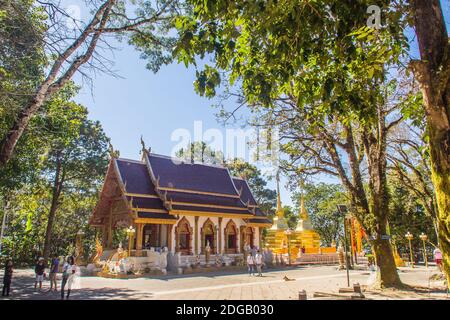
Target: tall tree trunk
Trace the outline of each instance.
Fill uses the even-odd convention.
[[[377,266],[380,270],[377,274],[377,281],[375,286],[382,288],[389,287],[398,287],[402,285],[398,274],[390,241],[387,237],[387,220],[389,212],[389,194],[387,186],[386,167],[386,157],[385,153],[386,149],[385,130],[383,117],[379,124],[380,128],[378,131],[378,140],[372,135],[369,139],[367,154],[369,167],[369,191],[370,195],[369,200],[370,211],[375,218],[375,223],[371,225],[370,230],[376,237],[372,242],[372,246]]]
[[[17,143],[31,119],[51,95],[64,87],[67,82],[71,80],[76,71],[92,57],[98,41],[109,18],[112,7],[116,2],[116,0],[107,0],[97,10],[93,18],[81,33],[66,50],[57,57],[51,68],[47,77],[39,87],[35,95],[28,105],[25,106],[18,116],[15,122],[6,135],[0,142],[0,168],[5,166],[11,158]],[[87,48],[83,54],[78,55],[73,60],[65,71],[58,77],[62,67],[75,52],[86,43]]]
[[[352,181],[348,179],[338,154],[331,140],[327,140],[327,151],[338,169],[339,175],[344,186],[350,195],[351,201],[352,213],[363,227],[371,233],[377,235],[376,240],[371,242],[372,248],[375,255],[375,261],[378,268],[376,287],[397,287],[401,286],[401,282],[397,272],[392,249],[389,241],[385,239],[381,239],[381,235],[386,235],[386,230],[388,211],[388,194],[386,182],[386,148],[385,131],[377,137],[370,135],[366,129],[363,138],[364,148],[366,155],[369,171],[370,197],[368,197],[363,183],[360,166],[360,158],[358,155],[353,131],[351,125],[345,125],[344,130],[346,142],[343,147],[349,160]],[[380,128],[386,129],[383,122],[385,118],[380,113]]]
[[[18,141],[27,127],[30,120],[43,104],[45,101],[45,95],[40,94],[27,105],[19,114],[13,125],[4,138],[0,141],[0,167],[5,166],[7,162],[11,159],[13,152]]]
[[[52,200],[50,209],[48,219],[45,237],[44,248],[43,256],[45,261],[47,262],[50,254],[51,248],[51,240],[53,225],[58,207],[59,198],[60,196],[63,183],[62,172],[62,165],[61,160],[58,155],[57,160],[57,165],[53,187],[52,192]]]
[[[377,273],[377,277],[375,286],[382,288],[389,287],[399,287],[402,285],[396,268],[395,261],[391,244],[389,240],[381,238],[381,235],[387,235],[386,222],[388,221],[383,221],[379,223],[379,227],[377,233],[377,238],[372,241],[372,247],[376,262],[376,266],[380,268],[380,272]]]
[[[442,9],[439,0],[411,0],[412,12],[414,16],[415,28],[419,46],[421,60],[411,62],[411,66],[420,85],[424,100],[430,147],[432,179],[436,195],[439,243],[443,256],[444,271],[447,278],[447,282],[450,287],[450,46]]]

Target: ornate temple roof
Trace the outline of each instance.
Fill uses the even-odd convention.
[[[241,200],[245,203],[247,203],[251,206],[257,206],[257,204],[256,200],[255,200],[246,180],[237,177],[233,177],[233,181],[238,191],[239,191]]]
[[[187,162],[177,159],[149,153],[146,156],[150,167],[155,179],[158,181],[158,188],[163,189],[177,190],[181,191],[186,190],[207,193],[212,193],[231,196],[239,198],[237,192],[227,168],[217,166],[194,163]]]
[[[117,185],[121,195],[115,192],[115,199],[122,197],[130,211],[136,219],[148,219],[159,220],[163,223],[172,223],[177,220],[177,215],[205,215],[242,218],[249,222],[262,225],[271,223],[264,213],[259,209],[246,181],[240,178],[232,178],[227,168],[220,166],[186,162],[177,159],[151,153],[144,149],[143,161],[139,161],[120,158],[113,158],[110,164],[108,181],[104,180],[106,185]],[[100,198],[101,205],[94,211],[94,215],[101,216],[108,205],[110,196],[105,196],[102,191]]]
[[[148,169],[144,163],[138,161],[125,159],[115,159],[115,162],[123,184],[124,184],[127,193],[141,194],[152,195],[156,195],[155,189],[153,184],[148,173]]]

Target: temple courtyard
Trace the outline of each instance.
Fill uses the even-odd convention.
[[[129,279],[113,279],[98,277],[82,277],[81,282],[82,289],[75,291],[71,294],[71,299],[167,299],[182,300],[186,299],[201,300],[269,300],[282,299],[297,300],[299,290],[306,290],[308,299],[345,299],[345,296],[350,297],[351,293],[339,293],[339,289],[345,287],[347,283],[345,270],[339,272],[335,266],[304,266],[300,267],[267,270],[262,277],[250,276],[243,271],[230,273],[208,273],[184,275],[171,275],[156,277]],[[382,292],[371,290],[363,292],[367,299],[450,299],[443,286],[443,281],[428,279],[437,272],[434,266],[427,268],[420,266],[413,269],[409,268],[399,268],[399,273],[403,282],[410,287],[406,290],[386,290]],[[12,295],[7,299],[22,299],[55,300],[59,299],[59,293],[49,292],[49,281],[44,281],[42,292],[34,290],[34,272],[30,269],[16,269],[12,285]],[[366,270],[351,270],[350,275],[350,283],[360,283],[363,288],[372,280],[373,274]]]

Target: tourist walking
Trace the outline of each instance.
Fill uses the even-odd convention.
[[[435,261],[436,264],[440,271],[442,271],[442,253],[439,248],[436,248],[433,252],[434,257]]]
[[[263,256],[260,252],[260,250],[257,250],[255,257],[255,261],[257,270],[258,272],[258,276],[262,276],[262,272]]]
[[[69,256],[66,261],[63,265],[62,272],[61,292],[61,299],[64,299],[64,290],[67,283],[69,279],[69,276],[76,270],[72,270],[72,266],[74,265],[74,258],[71,256]],[[70,294],[70,290],[69,288],[67,298]]]
[[[5,268],[3,282],[2,296],[9,296],[11,283],[12,279],[13,269],[13,263],[11,259],[9,259],[6,261]]]
[[[255,261],[253,255],[249,254],[247,257],[247,261],[249,277],[250,276],[255,274],[254,268],[255,264]]]
[[[35,279],[35,283],[34,288],[36,289],[37,287],[38,282],[40,291],[42,288],[42,283],[44,278],[45,268],[44,258],[40,257],[35,267],[35,274],[36,278]]]
[[[74,262],[71,267],[71,272],[68,278],[67,283],[68,288],[67,293],[66,299],[69,299],[70,293],[71,295],[72,290],[81,288],[80,287],[80,269],[76,264],[75,262]]]
[[[57,284],[56,277],[58,272],[59,264],[59,258],[56,256],[55,255],[52,259],[50,269],[49,275],[50,281],[50,290],[48,291],[52,291],[53,287],[55,292],[57,291]]]

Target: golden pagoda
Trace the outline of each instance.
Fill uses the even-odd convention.
[[[305,209],[303,195],[302,195],[299,215],[300,217],[298,224],[294,230],[290,230],[290,234],[286,232],[289,228],[285,217],[280,198],[279,181],[279,177],[277,174],[277,208],[272,227],[268,230],[265,239],[266,247],[276,254],[284,254],[288,252],[288,247],[290,247],[292,256],[296,256],[301,249],[304,248],[306,253],[318,252],[318,248],[320,247],[320,238],[317,232],[314,231],[308,214]]]
[[[295,232],[299,234],[301,239],[301,247],[306,249],[315,248],[320,248],[320,237],[318,233],[313,229],[310,219],[305,207],[303,194],[302,193],[299,215],[300,218],[296,227]]]

